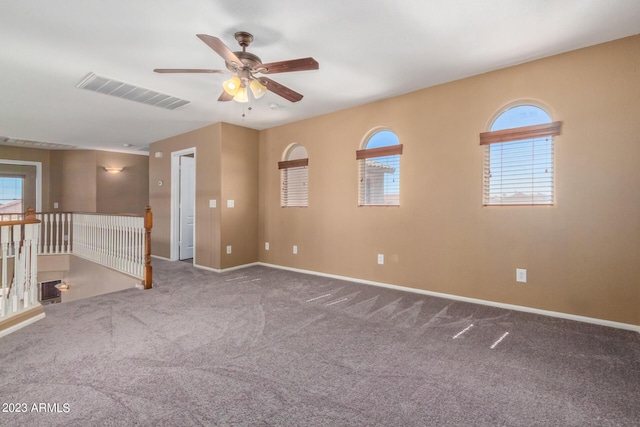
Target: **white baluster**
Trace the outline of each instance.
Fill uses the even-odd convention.
[[[132,222],[132,218],[128,217],[126,223],[127,243],[125,249],[125,255],[127,263],[126,262],[128,272],[132,271],[134,260],[133,248],[135,244],[135,240],[134,225]]]
[[[118,237],[116,245],[119,251],[119,268],[121,271],[126,268],[126,259],[124,255],[124,250],[126,247],[125,238],[124,240],[125,234],[125,219],[119,216],[118,221]]]
[[[24,252],[21,247],[22,235],[22,226],[18,224],[19,225],[13,225],[13,242],[15,254],[14,257],[14,272],[13,285],[11,290],[12,298],[12,311],[15,312],[18,308],[18,299],[22,296],[24,288]]]
[[[54,233],[54,252],[56,253],[60,253],[61,251],[60,246],[60,242],[59,240],[61,236],[60,231],[61,224],[60,223],[60,215],[59,213],[55,213],[54,215],[53,213],[54,219],[54,226],[55,224]]]
[[[38,301],[37,276],[37,252],[39,236],[38,232],[39,228],[39,224],[30,224],[33,241],[31,245],[31,265],[30,263],[31,270],[29,286],[30,294],[30,300],[32,305],[36,305]]]
[[[65,231],[67,224],[66,220],[67,214],[62,212],[61,217],[61,249],[62,253],[68,253],[67,246],[67,242],[65,239]]]
[[[7,260],[8,258],[9,230],[10,226],[2,226],[0,229],[0,243],[2,255],[2,291],[0,295],[1,299],[0,310],[0,317],[5,317],[8,313],[8,302],[7,298],[8,288],[8,279],[7,275],[8,271],[8,264]]]
[[[31,276],[31,265],[32,261],[31,256],[31,249],[33,237],[33,229],[31,224],[25,224],[24,228],[23,245],[23,256],[24,260],[23,264],[24,272],[24,280],[23,291],[21,295],[23,302],[23,307],[27,309],[30,305]]]

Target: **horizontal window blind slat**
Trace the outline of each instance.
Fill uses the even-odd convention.
[[[358,206],[395,206],[399,205],[400,177],[399,171],[400,165],[400,154],[391,156],[387,155],[369,158],[363,158],[359,160],[359,167]]]
[[[554,192],[555,180],[553,139],[549,136],[542,138],[523,139],[524,132],[510,134],[516,136],[520,140],[507,142],[485,144],[483,200],[483,205],[552,205],[554,201]],[[534,126],[529,128],[534,131],[542,131]],[[550,127],[559,131],[559,127]]]
[[[296,166],[281,168],[281,207],[304,207],[308,206],[308,169],[306,164],[301,166],[300,160],[307,161],[308,159],[289,160],[289,166],[297,164]]]

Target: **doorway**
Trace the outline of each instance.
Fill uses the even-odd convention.
[[[172,179],[171,197],[172,203],[171,260],[188,260],[195,264],[195,238],[196,232],[195,209],[195,189],[196,185],[195,162],[195,148],[172,152],[172,165],[171,169]]]

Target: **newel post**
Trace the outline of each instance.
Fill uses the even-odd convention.
[[[144,224],[145,230],[145,255],[144,282],[143,280],[144,289],[152,289],[152,277],[151,254],[151,231],[153,223],[153,216],[150,205],[145,208]]]
[[[34,208],[27,208],[26,214],[25,215],[24,220],[27,220],[32,221],[37,219],[36,217]]]

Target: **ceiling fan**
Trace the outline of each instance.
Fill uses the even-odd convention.
[[[245,50],[255,38],[249,32],[235,32],[235,38],[243,50],[232,52],[219,38],[204,34],[196,34],[199,38],[224,59],[227,70],[195,69],[153,69],[156,73],[233,73],[233,77],[223,83],[223,91],[217,101],[227,101],[248,102],[248,89],[257,100],[268,90],[292,102],[297,102],[302,99],[303,95],[289,88],[266,77],[255,75],[260,74],[272,74],[297,71],[318,70],[319,66],[318,62],[311,57],[268,63],[263,63],[258,56]]]

